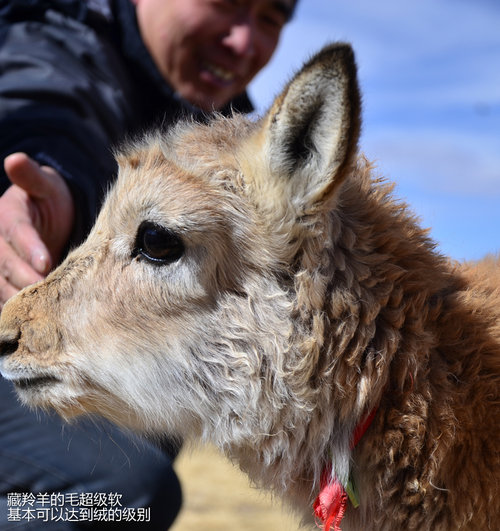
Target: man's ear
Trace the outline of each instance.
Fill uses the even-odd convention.
[[[263,145],[273,179],[288,180],[286,188],[292,202],[307,210],[330,198],[344,178],[356,154],[360,130],[360,99],[354,54],[350,45],[340,43],[326,47],[309,61],[298,73],[277,98],[265,118],[260,134],[264,134]]]

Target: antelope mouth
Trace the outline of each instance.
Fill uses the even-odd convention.
[[[13,381],[14,385],[19,389],[24,390],[32,390],[39,389],[53,385],[62,381],[58,378],[50,375],[46,375],[42,376],[27,378],[21,378]]]

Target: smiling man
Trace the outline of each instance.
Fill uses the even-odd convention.
[[[0,0],[0,159],[4,161],[4,173],[0,173],[0,311],[5,301],[21,288],[40,279],[62,258],[69,247],[81,241],[89,230],[105,192],[116,171],[112,147],[150,127],[166,126],[180,116],[194,115],[204,120],[207,111],[248,112],[253,108],[244,90],[253,77],[268,62],[278,43],[281,30],[292,15],[297,0]],[[168,452],[161,456],[146,446],[138,457],[136,445],[127,443],[110,426],[104,435],[93,425],[86,426],[84,434],[62,427],[57,419],[43,417],[42,423],[14,402],[8,382],[0,381],[0,510],[0,528],[6,524],[8,492],[107,490],[122,493],[124,504],[151,506],[150,529],[166,529],[179,509],[180,495]],[[21,522],[23,529],[37,528],[38,522]],[[109,444],[108,432],[119,444]],[[124,467],[124,455],[131,463]],[[78,523],[66,528],[79,529]]]

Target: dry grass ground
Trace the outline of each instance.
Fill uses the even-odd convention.
[[[183,451],[176,461],[176,469],[183,486],[184,505],[182,511],[171,531],[231,531],[235,529],[239,531],[299,531],[299,519],[282,509],[279,500],[273,501],[270,496],[250,486],[247,477],[210,446],[200,449]]]

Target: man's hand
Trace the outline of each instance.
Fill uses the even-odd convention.
[[[18,290],[32,283],[42,279],[59,260],[70,236],[74,220],[74,205],[70,190],[58,172],[47,166],[40,166],[26,155],[22,153],[16,153],[7,157],[4,161],[5,172],[13,184],[0,198],[0,310],[8,298],[15,294]]]

